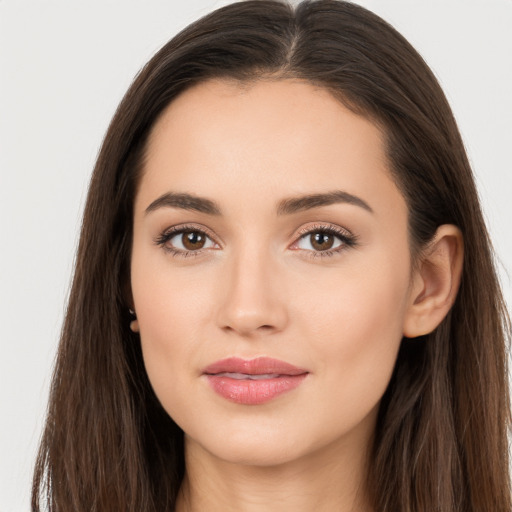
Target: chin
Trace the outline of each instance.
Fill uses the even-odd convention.
[[[299,459],[308,452],[303,447],[295,446],[289,443],[279,442],[272,440],[234,441],[230,439],[219,444],[209,443],[203,446],[210,454],[226,463],[246,466],[265,467],[279,466]]]
[[[292,426],[285,422],[281,423],[275,421],[262,421],[233,425],[224,424],[221,428],[211,423],[208,431],[201,430],[186,435],[186,441],[187,449],[200,452],[206,452],[217,459],[226,463],[259,467],[266,467],[283,465],[310,456],[331,444],[333,440],[298,428],[300,423],[296,423]]]

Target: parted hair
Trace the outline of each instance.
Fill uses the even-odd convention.
[[[56,512],[159,512],[172,511],[184,472],[183,433],[159,404],[145,372],[138,335],[129,331],[129,277],[134,201],[149,133],[164,109],[185,89],[214,77],[240,81],[299,79],[324,88],[347,107],[377,124],[383,130],[391,172],[408,205],[410,249],[416,258],[442,224],[458,225],[464,237],[464,265],[459,293],[450,312],[435,331],[419,338],[402,340],[392,378],[381,401],[374,439],[370,451],[366,488],[376,512],[511,512],[508,452],[510,416],[507,370],[507,345],[510,338],[510,324],[497,277],[492,248],[482,214],[472,172],[452,113],[438,82],[424,60],[398,32],[373,13],[352,3],[335,0],[304,1],[294,7],[279,0],[249,0],[228,5],[208,14],[176,35],[142,68],[119,105],[106,134],[93,173],[86,202],[73,280],[53,375],[46,423],[34,472],[32,510]]]

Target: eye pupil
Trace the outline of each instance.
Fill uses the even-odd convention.
[[[200,249],[204,246],[205,242],[205,237],[200,233],[196,231],[183,232],[182,238],[183,246],[187,249],[191,250],[196,249]]]
[[[318,232],[312,235],[312,241],[311,243],[314,248],[318,250],[326,250],[330,249],[333,245],[334,241],[334,237],[327,233]]]

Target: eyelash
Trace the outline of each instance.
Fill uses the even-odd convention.
[[[190,257],[196,257],[203,253],[201,249],[193,251],[178,249],[166,245],[174,236],[188,232],[199,233],[211,239],[213,239],[206,230],[193,225],[180,225],[182,226],[172,227],[165,231],[155,239],[156,245],[160,246],[168,253],[175,257],[181,257],[185,258]]]
[[[302,239],[310,235],[317,233],[321,233],[334,236],[342,242],[337,248],[320,251],[316,251],[304,249],[293,249],[306,251],[308,258],[331,257],[336,255],[347,249],[357,245],[357,237],[346,230],[330,225],[322,225],[318,224],[311,227],[305,228],[299,231],[299,236],[294,244],[298,243]],[[199,233],[213,241],[213,237],[205,229],[192,225],[180,225],[182,226],[171,227],[158,236],[155,240],[155,244],[162,247],[163,249],[174,257],[182,258],[195,257],[199,256],[204,250],[200,249],[194,251],[177,249],[167,245],[168,242],[177,235],[189,232]]]
[[[324,225],[319,224],[299,230],[299,237],[294,244],[298,243],[301,239],[316,233],[321,233],[334,236],[340,240],[341,244],[337,248],[319,251],[306,250],[308,257],[313,258],[331,257],[340,253],[349,248],[355,247],[357,244],[357,236],[344,229],[331,225]]]

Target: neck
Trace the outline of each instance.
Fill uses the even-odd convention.
[[[176,507],[176,512],[197,512],[207,510],[211,512],[251,512],[292,510],[296,512],[330,512],[334,510],[341,512],[371,512],[364,486],[367,464],[367,457],[360,447],[347,442],[340,442],[335,445],[329,445],[317,451],[295,460],[272,466],[261,466],[233,463],[221,459],[208,452],[197,443],[186,436],[185,443],[186,474],[181,488]]]

